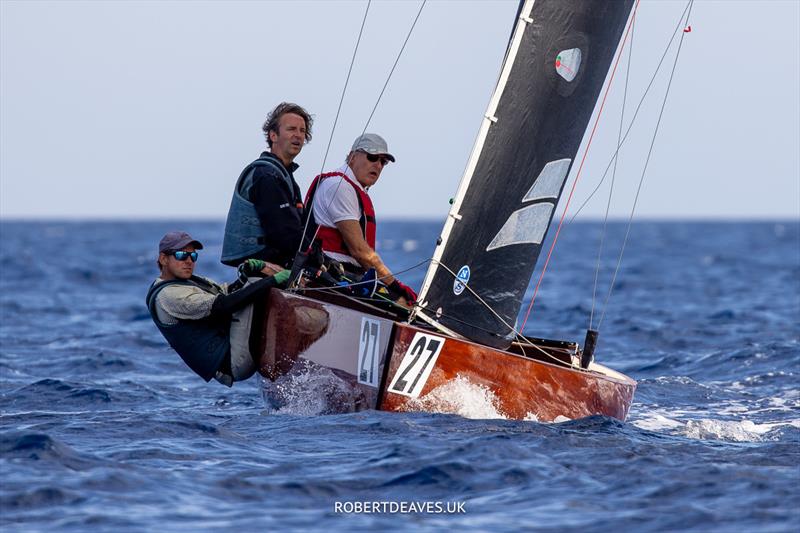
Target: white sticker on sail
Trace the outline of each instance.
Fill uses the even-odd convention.
[[[471,273],[468,265],[463,265],[459,271],[454,282],[453,291],[455,295],[459,295],[463,292],[467,285],[469,281]]]
[[[445,343],[445,338],[426,333],[416,332],[389,386],[389,391],[399,394],[416,398],[421,393]]]
[[[526,202],[536,200],[550,198],[557,198],[570,167],[571,159],[567,158],[554,161],[548,162],[537,177],[530,189],[523,198],[521,202]]]
[[[555,67],[558,74],[568,82],[573,81],[577,75],[580,65],[582,56],[580,49],[576,48],[561,51],[557,56],[555,62]]]
[[[544,202],[525,207],[512,213],[501,229],[487,247],[485,251],[489,251],[506,246],[518,244],[540,244],[547,229],[554,207],[554,203]]]

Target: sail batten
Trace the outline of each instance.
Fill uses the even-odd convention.
[[[524,0],[516,18],[517,22],[515,26],[496,87],[491,98],[472,151],[449,213],[440,237],[440,241],[435,251],[421,288],[419,297],[420,301],[424,300],[435,274],[439,267],[439,262],[444,251],[454,223],[462,218],[459,212],[462,202],[469,188],[470,182],[482,150],[490,126],[498,121],[494,114],[511,71],[511,67],[518,51],[525,29],[532,21],[530,14],[535,0]]]
[[[635,0],[600,2],[593,0],[526,0],[520,9],[498,83],[491,99],[419,296],[426,310],[423,318],[474,341],[506,348],[515,334],[514,328],[523,298],[556,207]]]

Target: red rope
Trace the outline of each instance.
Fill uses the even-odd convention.
[[[634,21],[640,0],[636,0],[632,16],[625,33],[620,50],[613,67],[611,75],[602,100],[601,105],[584,152],[583,156],[564,209],[560,218],[556,233],[547,255],[546,259],[535,288],[534,293],[519,331],[523,331],[529,317],[540,286],[550,260],[572,198],[577,184],[579,180],[586,158],[604,108],[605,103],[615,75],[617,67],[622,56],[629,32]]]

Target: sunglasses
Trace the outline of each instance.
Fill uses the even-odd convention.
[[[173,255],[177,261],[184,261],[188,258],[190,258],[192,262],[196,262],[198,258],[198,252],[175,251],[170,255]]]
[[[368,161],[372,163],[380,161],[382,167],[387,165],[391,161],[387,157],[379,155],[369,153],[365,152],[361,152],[364,153]]]

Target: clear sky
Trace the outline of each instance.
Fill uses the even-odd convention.
[[[270,2],[99,2],[22,2],[1,0],[0,11],[0,217],[225,217],[234,183],[242,167],[259,154],[265,144],[260,129],[266,113],[281,100],[297,101],[315,115],[314,138],[299,156],[298,182],[304,190],[321,167],[366,1]],[[696,1],[637,212],[639,217],[747,218],[800,217],[800,5],[799,1]],[[397,158],[371,192],[380,217],[443,217],[455,192],[497,77],[517,6],[516,1],[428,1],[368,130],[383,134]],[[337,167],[364,126],[420,4],[410,1],[373,1],[325,169]],[[685,6],[685,0],[642,0],[635,30],[628,105],[638,100]],[[667,70],[659,77],[621,156],[611,214],[627,217],[666,86]],[[618,75],[574,199],[572,212],[597,184],[615,146],[625,79]],[[582,213],[602,217],[607,202],[604,188]]]

